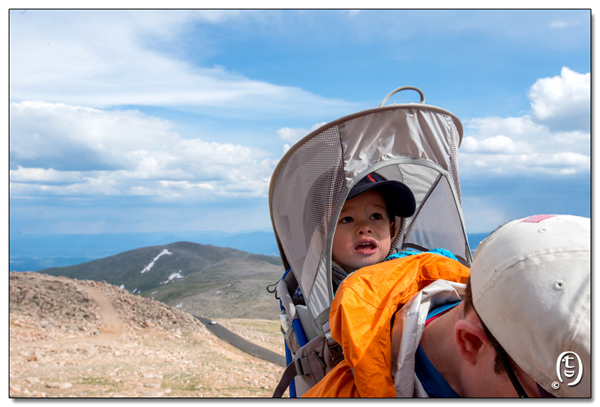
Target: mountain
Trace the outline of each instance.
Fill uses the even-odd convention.
[[[144,247],[168,244],[183,241],[233,248],[251,253],[273,256],[279,256],[277,244],[272,230],[251,230],[237,233],[230,233],[214,231],[131,233],[101,234],[38,234],[34,235],[10,233],[10,271],[36,271],[52,267],[64,267]]]
[[[267,286],[277,282],[283,273],[280,259],[275,257],[253,254],[234,249],[187,242],[177,242],[170,244],[140,248],[104,258],[69,267],[49,268],[39,271],[46,274],[84,280],[102,281],[125,289],[130,292],[155,299],[194,315],[216,318],[249,318],[278,319],[279,311],[274,296],[266,291]]]
[[[144,247],[170,244],[180,241],[186,241],[201,244],[207,244],[240,250],[251,253],[279,257],[279,252],[274,233],[269,229],[262,230],[252,230],[236,233],[230,233],[215,231],[132,233],[104,234],[57,234],[37,235],[19,234],[15,232],[10,233],[10,271],[37,271],[53,267],[62,267],[74,265],[93,260]],[[475,250],[480,241],[487,237],[487,232],[477,234],[467,234],[471,249]]]

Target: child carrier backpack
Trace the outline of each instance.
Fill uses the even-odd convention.
[[[412,218],[396,219],[396,225],[401,225],[392,245],[392,251],[411,249],[423,251],[440,248],[450,251],[463,264],[469,267],[472,259],[463,218],[457,161],[464,128],[458,118],[446,110],[425,104],[424,92],[414,87],[400,87],[387,95],[378,107],[349,115],[326,124],[312,132],[291,147],[274,170],[269,189],[269,204],[272,224],[285,272],[273,291],[280,302],[282,329],[285,340],[287,367],[273,396],[280,397],[289,386],[290,397],[300,397],[343,359],[342,348],[331,337],[328,319],[334,292],[332,281],[332,243],[338,218],[347,196],[354,185],[369,173],[376,172],[384,178],[398,180],[410,187],[416,198],[416,210]],[[419,92],[421,102],[383,106],[389,97],[404,89]]]

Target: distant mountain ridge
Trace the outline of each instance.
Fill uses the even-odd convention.
[[[280,259],[276,257],[247,253],[239,250],[189,242],[177,242],[164,245],[144,247],[77,265],[66,267],[44,269],[38,272],[51,275],[86,280],[103,281],[143,296],[152,297],[169,305],[174,306],[194,315],[213,317],[278,319],[278,310],[273,296],[266,291],[266,286],[277,282],[283,271]]]
[[[64,267],[82,263],[93,260],[144,247],[168,244],[183,241],[232,248],[255,254],[260,254],[278,257],[279,253],[274,233],[270,230],[256,230],[237,233],[230,233],[214,231],[202,232],[164,232],[142,233],[94,234],[66,234],[28,235],[10,234],[10,271],[37,271],[53,267]],[[471,250],[475,250],[480,241],[486,237],[488,233],[467,234]]]
[[[231,233],[210,231],[206,232],[164,232],[142,233],[90,234],[62,234],[30,235],[10,234],[10,271],[37,271],[51,267],[61,267],[73,265],[101,258],[144,247],[159,245],[164,245],[181,241],[225,247],[236,249],[251,253],[275,256],[280,256],[273,231],[256,230],[237,233]]]

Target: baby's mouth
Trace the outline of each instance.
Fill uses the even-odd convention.
[[[362,254],[368,255],[376,253],[377,249],[377,242],[373,239],[363,239],[355,246],[355,250],[358,252]]]

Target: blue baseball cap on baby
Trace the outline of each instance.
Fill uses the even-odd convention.
[[[383,195],[386,202],[387,208],[391,215],[402,217],[409,217],[413,215],[416,209],[416,203],[414,195],[408,186],[399,181],[393,180],[387,180],[374,172],[360,180],[351,190],[346,200],[351,199],[367,191],[375,189]]]

